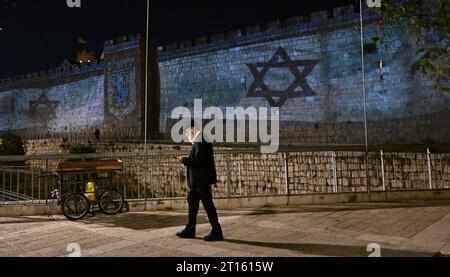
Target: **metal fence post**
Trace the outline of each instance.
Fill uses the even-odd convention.
[[[34,170],[32,166],[31,168],[31,193],[32,203],[34,200]]]
[[[38,199],[40,203],[41,197],[41,178],[38,178]]]
[[[13,188],[12,187],[13,180],[12,176],[13,172],[12,174],[12,170],[9,166],[7,169],[9,170],[9,192],[12,192]],[[10,202],[9,200],[8,202]]]
[[[333,191],[334,193],[338,193],[338,186],[337,171],[336,154],[336,152],[332,152],[332,162],[333,178],[334,182]]]
[[[286,153],[283,153],[284,164],[285,174],[285,187],[286,195],[290,195],[289,178],[289,167],[288,158]]]
[[[175,187],[174,189],[175,184],[174,183],[174,179],[175,175],[171,175],[171,196],[169,197],[174,198],[175,192]],[[167,163],[168,166],[170,166],[170,163]]]
[[[131,178],[133,185],[129,186],[130,191],[129,192],[131,199],[133,199],[135,194],[135,184],[134,182],[135,178],[137,175],[135,171],[136,170],[135,165],[137,164],[134,159],[134,157],[132,157],[132,159],[131,164],[132,162],[131,170],[130,175],[131,173]],[[139,182],[139,181],[137,178],[136,180]]]
[[[226,196],[229,198],[231,194],[232,178],[231,179],[230,162],[230,155],[226,155],[226,163],[225,161],[226,168],[226,172],[227,176],[226,181]]]
[[[384,192],[386,189],[385,181],[385,177],[384,160],[384,155],[383,150],[380,150],[381,167],[382,181],[382,187]]]
[[[27,178],[27,174],[26,171],[27,173],[27,168],[24,167],[24,184],[23,195],[26,196],[27,196],[27,188],[26,190],[27,184],[27,180],[26,176]]]
[[[431,154],[429,148],[427,148],[427,157],[428,169],[429,185],[429,189],[431,190],[433,189],[432,184],[432,180],[431,163],[431,156],[430,158]]]
[[[2,175],[3,179],[2,180],[2,184],[3,188],[2,193],[3,191],[2,198],[3,200],[1,201],[5,201],[5,191],[6,177],[5,172],[3,169],[2,172],[3,170]]]
[[[154,198],[153,180],[153,179],[151,175],[152,170],[152,166],[150,162],[150,158],[147,157],[146,163],[147,163],[148,168],[147,168],[149,176],[149,181],[148,179],[149,185],[148,183],[149,187],[150,197],[151,199]]]
[[[238,176],[239,180],[238,181],[239,191],[239,195],[242,196],[242,184],[241,169],[241,164],[239,160],[238,167]],[[243,158],[242,160],[244,160]]]
[[[371,189],[369,173],[369,152],[367,148],[366,147],[365,158],[365,178],[367,190],[367,194],[369,202],[371,201]]]
[[[48,196],[48,191],[49,193],[48,186],[48,181],[46,177],[45,182],[45,195],[43,200],[45,200],[46,205],[48,202],[49,197]]]
[[[17,168],[17,178],[16,183],[17,187],[16,188],[16,193],[18,197],[19,194],[19,190],[20,182],[19,184],[20,180],[19,171],[21,169]]]
[[[141,169],[138,163],[137,168],[138,185],[137,190],[137,199],[140,199],[140,181],[141,175],[140,173]]]
[[[147,181],[148,181],[147,177],[148,169],[147,167],[148,165],[147,161],[148,157],[148,148],[146,143],[147,141],[146,139],[145,143],[144,148],[145,146],[145,157],[143,162],[144,168],[144,196],[145,200],[144,205],[144,210],[147,211],[147,192],[148,186]]]
[[[128,174],[128,169],[126,168],[124,168],[123,176],[125,176],[122,178],[125,178],[123,184],[123,192],[122,192],[125,200],[126,199],[127,199],[126,191],[126,187],[129,181]],[[132,167],[132,164],[131,165]]]

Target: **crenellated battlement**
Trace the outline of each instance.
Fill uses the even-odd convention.
[[[119,46],[125,43],[130,42],[138,41],[143,37],[139,34],[132,34],[134,35],[130,35],[118,37],[114,39],[110,39],[105,41],[104,44],[105,47],[108,47]]]
[[[259,41],[270,40],[292,35],[298,35],[303,33],[320,32],[332,28],[336,28],[359,20],[359,15],[353,4],[335,8],[332,13],[327,11],[314,12],[307,16],[306,15],[289,18],[285,20],[276,20],[263,25],[256,25],[250,26],[240,29],[231,30],[225,33],[221,33],[200,37],[193,39],[158,47],[158,56],[160,60],[170,59],[175,57],[192,54],[202,53],[202,52],[254,43]],[[6,78],[0,80],[0,89],[12,87],[24,82],[42,81],[71,76],[72,75],[86,73],[103,69],[103,61],[98,61],[90,64],[73,65],[69,64],[44,71]],[[143,37],[141,34],[134,34],[107,40],[104,43],[104,53],[106,54],[128,50],[138,47]],[[364,10],[366,20],[370,20],[376,16],[371,10]]]
[[[123,36],[113,39],[106,40],[104,43],[104,53],[107,54],[115,52],[118,52],[139,47],[141,40],[141,39],[145,39],[139,34],[134,34],[136,35],[131,35]]]
[[[89,64],[79,64],[63,65],[59,67],[41,71],[26,74],[12,77],[0,79],[0,90],[22,85],[28,83],[37,83],[47,81],[51,81],[57,79],[69,77],[82,74],[91,73],[97,71],[102,71],[104,63],[100,60],[101,61],[95,61]]]
[[[60,67],[0,80],[0,130],[12,130],[26,134],[38,133],[45,134],[59,133],[73,137],[85,132],[92,133],[98,127],[103,138],[124,140],[144,137],[145,106],[152,107],[147,114],[148,133],[157,138],[169,138],[175,120],[170,119],[172,111],[178,107],[186,107],[191,111],[196,99],[202,99],[202,107],[219,107],[223,112],[226,107],[259,108],[278,108],[279,135],[282,143],[313,144],[353,144],[361,142],[364,110],[370,123],[368,134],[371,144],[426,143],[434,141],[444,144],[450,142],[450,134],[447,127],[449,115],[447,102],[436,93],[429,78],[411,74],[411,65],[417,55],[415,42],[404,36],[405,26],[399,25],[378,31],[376,24],[380,17],[374,10],[366,8],[363,12],[364,38],[361,42],[359,8],[349,5],[326,11],[320,11],[309,14],[231,30],[221,33],[199,37],[156,48],[151,38],[148,65],[145,61],[146,37],[141,35],[122,36],[104,42],[102,61],[89,64],[80,64],[64,61]],[[367,46],[364,78],[368,104],[365,110],[361,98],[361,43]],[[374,44],[376,38],[388,37],[383,44]],[[423,99],[428,94],[427,101],[411,101],[411,99]]]
[[[170,59],[179,56],[200,53],[203,51],[213,50],[219,48],[226,48],[258,42],[259,40],[276,39],[276,38],[291,35],[296,35],[307,32],[319,32],[324,31],[353,23],[359,20],[359,13],[353,4],[335,8],[332,12],[324,11],[314,12],[307,16],[300,16],[289,18],[285,20],[278,20],[270,22],[264,25],[256,25],[250,26],[240,29],[232,30],[228,32],[215,34],[207,37],[203,37],[158,47],[160,60]],[[376,14],[372,11],[366,8],[363,12],[365,13],[365,20],[370,20],[375,18]]]
[[[69,77],[76,75],[95,72],[96,71],[103,71],[104,63],[102,59],[88,64],[64,64],[61,66],[38,72],[35,72],[17,76],[0,79],[0,90],[2,90],[28,83],[37,83],[46,81],[50,81],[55,79]],[[104,43],[104,49],[105,53],[109,53],[122,50],[124,49],[137,47],[142,37],[139,33],[134,35],[123,36],[114,39],[106,40]]]

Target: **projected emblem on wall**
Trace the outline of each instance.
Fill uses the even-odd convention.
[[[68,130],[82,130],[101,125],[104,120],[104,115],[105,111],[104,106],[104,78],[102,74],[101,76],[94,76],[68,83],[45,87],[40,86],[32,88],[23,88],[0,92],[0,130],[22,130],[29,133],[40,132],[45,129],[51,132],[64,132]]]
[[[247,96],[248,98],[255,97],[265,97],[272,107],[280,107],[284,105],[287,99],[291,98],[316,96],[316,94],[312,89],[307,82],[306,77],[311,73],[318,62],[318,60],[291,60],[291,59],[283,47],[279,47],[273,57],[267,62],[248,64],[247,65],[254,77],[254,81],[250,87]],[[272,82],[267,77],[270,70],[287,69],[287,73],[293,75],[293,81],[288,84],[287,88],[277,88],[271,87],[268,83]],[[287,81],[292,76],[286,76]]]
[[[108,112],[120,120],[122,120],[135,109],[136,105],[136,67],[134,58],[130,58],[126,59],[120,60],[108,63]]]
[[[50,118],[51,119],[55,118],[55,111],[58,106],[60,102],[58,101],[52,101],[48,99],[47,93],[48,89],[44,89],[42,93],[39,98],[35,101],[30,101],[29,104],[29,111],[30,117],[35,119],[35,120],[43,122],[47,122]]]

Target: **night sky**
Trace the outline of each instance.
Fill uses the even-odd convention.
[[[146,0],[82,0],[82,8],[68,8],[65,0],[0,0],[0,27],[4,29],[0,34],[0,78],[10,77],[51,68],[59,66],[65,59],[75,60],[77,37],[82,36],[97,56],[101,55],[104,40],[130,34],[145,33],[146,15]],[[156,38],[159,46],[188,39],[224,32],[257,24],[262,24],[278,19],[282,20],[293,16],[306,15],[314,11],[324,10],[354,2],[354,0],[311,0],[307,1],[293,0],[273,0],[269,1],[255,0],[229,0],[225,1],[215,0],[187,0],[181,1],[159,0],[151,0],[151,36]]]

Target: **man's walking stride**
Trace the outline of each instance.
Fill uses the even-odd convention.
[[[207,142],[203,139],[200,140],[201,133],[196,127],[191,127],[186,131],[189,139],[193,145],[189,157],[177,157],[178,161],[187,167],[187,178],[190,191],[188,197],[189,212],[188,223],[184,230],[176,234],[181,238],[195,238],[196,226],[200,200],[201,200],[209,219],[212,229],[211,233],[203,238],[206,241],[220,241],[224,239],[221,227],[219,223],[216,209],[213,202],[213,198],[210,186],[217,183],[217,177],[212,144]]]

